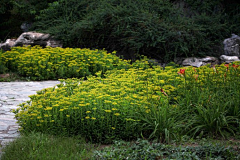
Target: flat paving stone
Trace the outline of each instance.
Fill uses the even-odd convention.
[[[61,83],[58,81],[41,81],[37,82],[0,82],[0,158],[1,160],[2,151],[2,147],[6,146],[9,142],[13,141],[16,138],[20,136],[20,134],[18,130],[19,127],[16,119],[14,119],[15,114],[10,111],[13,109],[15,109],[19,107],[18,105],[29,100],[30,100],[29,96],[35,94],[37,93],[35,92],[46,88],[53,87]]]

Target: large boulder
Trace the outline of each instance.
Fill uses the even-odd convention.
[[[224,54],[228,56],[238,56],[239,58],[240,54],[239,52],[240,48],[240,37],[238,35],[232,34],[231,38],[228,38],[223,41],[224,47]]]
[[[48,47],[46,46],[55,47],[62,47],[62,43],[61,42],[56,40],[51,36],[48,34],[41,33],[35,32],[24,32],[26,33],[22,33],[17,39],[18,40],[8,39],[5,43],[1,43],[0,45],[0,49],[6,50],[10,50],[11,47],[20,46],[29,45],[33,46],[35,45],[39,45],[43,47]]]

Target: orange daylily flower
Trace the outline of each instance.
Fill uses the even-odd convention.
[[[193,68],[195,72],[197,72],[195,68],[196,67]]]
[[[231,66],[235,69],[237,69],[240,65],[231,64],[233,65]]]
[[[228,68],[229,68],[229,64],[225,64],[224,66]]]
[[[180,73],[179,71],[178,74],[181,75],[185,76],[185,70],[187,69],[180,69]]]
[[[226,70],[227,72],[229,68],[229,64],[225,64],[224,66],[228,68]]]

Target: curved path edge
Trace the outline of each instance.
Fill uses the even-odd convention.
[[[35,94],[36,94],[36,91],[43,90],[41,89],[52,87],[60,83],[59,81],[39,81],[35,82],[29,81],[31,82],[0,82],[0,159],[2,152],[2,148],[19,136],[20,134],[18,130],[19,127],[15,118],[14,120],[14,113],[11,112],[12,109],[14,109],[18,108],[18,105],[30,99],[28,96]]]

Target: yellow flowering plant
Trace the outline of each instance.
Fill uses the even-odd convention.
[[[20,47],[18,53],[18,48],[15,48],[17,58],[13,60],[7,53],[0,57],[5,60],[5,64],[17,67],[20,72],[32,74],[39,73],[39,79],[49,77],[84,77],[80,79],[74,78],[64,79],[60,79],[61,83],[55,87],[38,91],[36,95],[30,96],[31,100],[24,103],[20,104],[18,109],[13,111],[23,132],[37,131],[54,134],[61,134],[69,136],[79,134],[94,142],[100,142],[109,143],[116,139],[134,139],[140,136],[147,138],[156,138],[160,140],[169,142],[171,138],[182,137],[178,134],[187,134],[196,136],[200,134],[224,135],[226,133],[234,134],[240,131],[239,118],[240,120],[240,102],[239,98],[240,92],[240,72],[239,61],[232,64],[224,64],[211,67],[207,65],[199,68],[189,67],[177,68],[173,66],[166,66],[164,69],[159,66],[150,65],[148,59],[144,58],[130,64],[129,61],[119,59],[104,51],[81,49],[40,48],[28,47],[24,49]],[[83,67],[84,69],[80,71],[78,67]],[[37,68],[31,64],[38,64]],[[21,69],[18,67],[21,62]],[[30,56],[33,52],[35,56]]]
[[[119,57],[115,56],[115,52],[109,53],[104,50],[95,50],[75,48],[49,48],[51,47],[43,48],[36,46],[32,47],[28,46],[29,47],[15,47],[10,51],[2,53],[0,57],[0,61],[9,69],[17,72],[22,76],[30,77],[32,80],[36,80],[65,78],[78,77],[85,77],[89,75],[94,75],[96,72],[101,71],[104,73],[107,69],[108,70],[115,68],[127,68],[130,66],[129,61],[120,59]]]
[[[141,131],[141,125],[138,125],[140,121],[135,114],[142,108],[146,114],[152,106],[158,107],[160,101],[163,105],[167,104],[169,97],[165,96],[161,91],[161,88],[170,95],[171,92],[175,92],[175,87],[165,83],[165,81],[161,79],[163,70],[159,67],[154,68],[142,69],[133,68],[117,70],[117,69],[106,71],[105,78],[101,78],[101,72],[96,73],[97,76],[88,76],[87,80],[73,79],[59,80],[63,82],[55,87],[42,90],[37,92],[37,94],[30,96],[31,102],[21,104],[19,109],[15,111],[18,122],[25,132],[28,132],[32,130],[43,132],[50,132],[53,134],[82,134],[95,141],[103,141],[111,137],[125,139],[130,139],[139,136]],[[31,113],[36,113],[38,118],[34,115]]]

